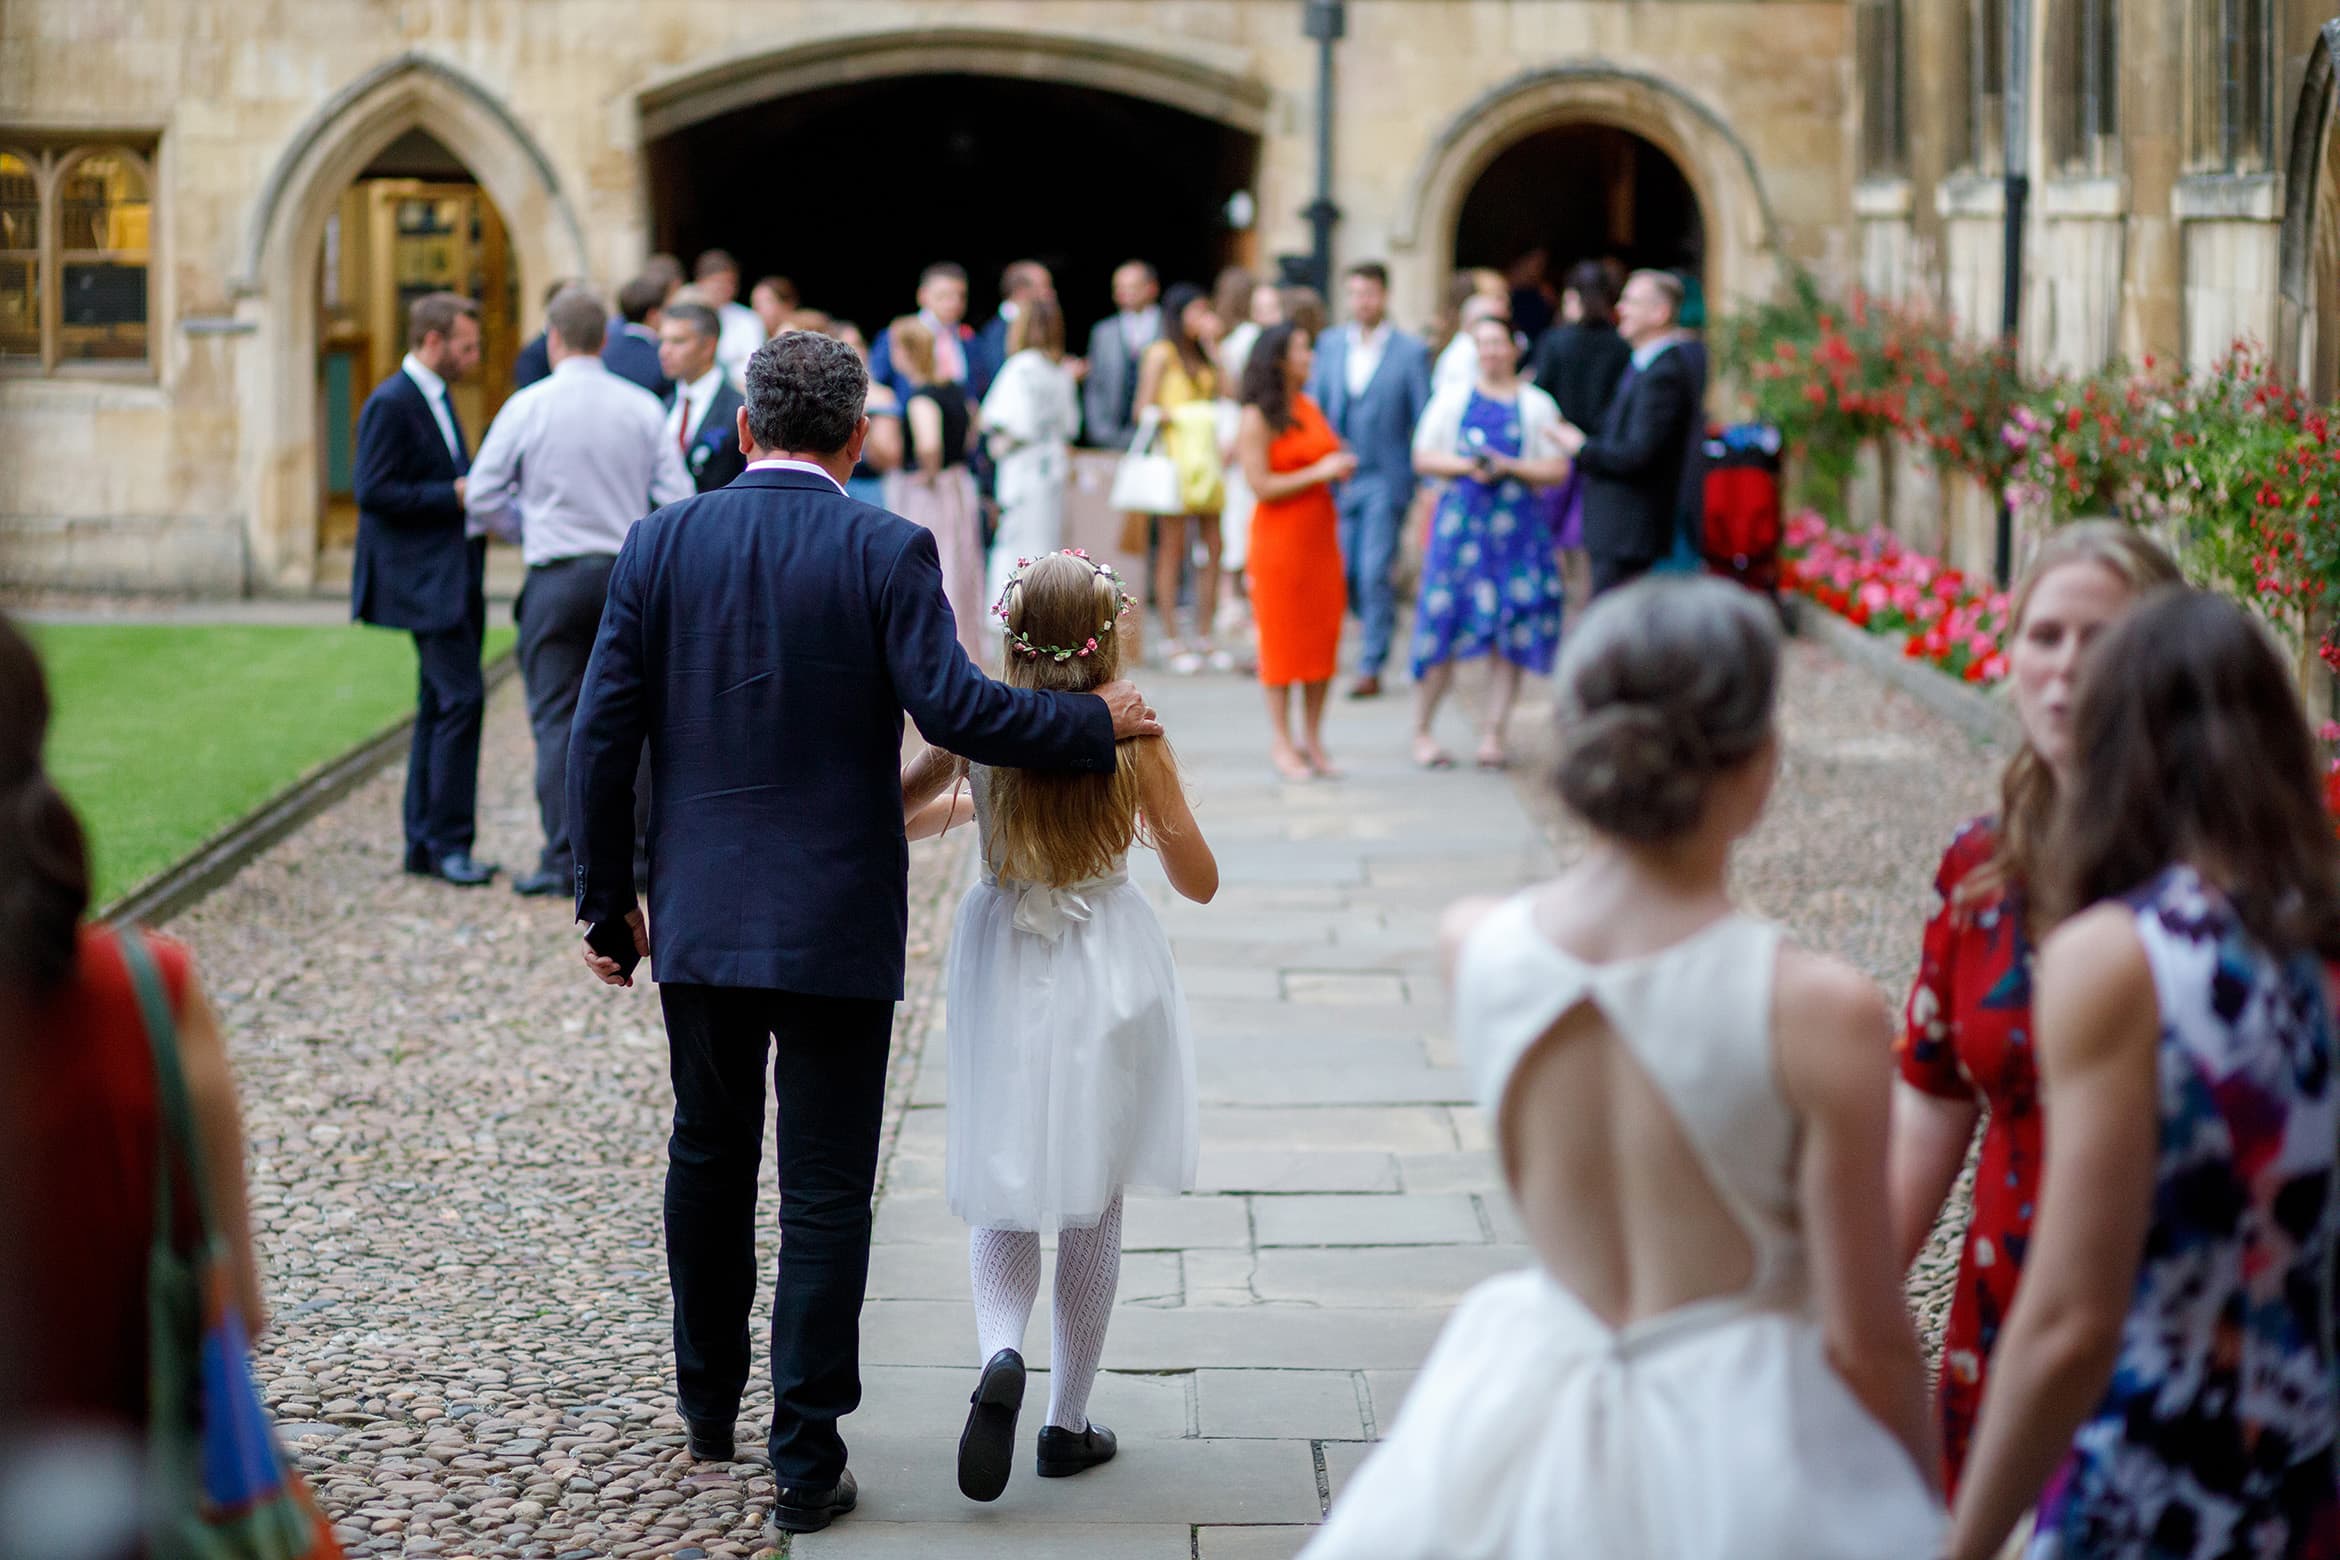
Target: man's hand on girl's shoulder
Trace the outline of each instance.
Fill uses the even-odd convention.
[[[1124,679],[1098,686],[1094,693],[1106,702],[1113,721],[1113,733],[1116,741],[1163,734],[1163,729],[1153,709],[1135,685]]]

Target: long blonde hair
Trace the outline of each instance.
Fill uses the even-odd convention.
[[[2081,562],[2097,564],[2121,580],[2135,599],[2161,586],[2183,583],[2182,573],[2170,554],[2143,532],[2119,521],[2100,520],[2074,523],[2049,533],[2030,561],[2013,592],[2009,618],[2010,643],[2023,632],[2033,599],[2043,579],[2060,567]],[[1962,905],[2034,882],[2042,848],[2057,805],[2057,780],[2026,734],[2003,774],[1995,851],[1990,861],[1961,884],[1957,896]]]
[[[1170,762],[1167,749],[1158,738],[1122,741],[1112,774],[1013,768],[991,770],[988,785],[997,870],[1003,879],[1061,887],[1103,875],[1137,842],[1152,843],[1140,819],[1139,762]],[[1006,645],[1005,682],[1030,689],[1085,693],[1119,677],[1122,633],[1116,623],[1125,603],[1119,580],[1081,556],[1068,552],[1047,555],[1018,570],[1000,601]]]

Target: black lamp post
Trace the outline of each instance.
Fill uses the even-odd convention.
[[[1304,213],[1311,227],[1310,284],[1321,293],[1328,293],[1332,268],[1332,234],[1341,214],[1332,197],[1334,102],[1334,46],[1345,34],[1345,0],[1304,0],[1304,32],[1319,45],[1316,111],[1316,195]]]
[[[2025,212],[2028,198],[2030,18],[2030,0],[2006,0],[2006,52],[2003,81],[2003,286],[2001,330],[2011,358],[2018,361],[2024,267]],[[2010,583],[2013,569],[2013,518],[2011,501],[2002,487],[1997,508],[1994,559],[1996,577],[2002,587]]]

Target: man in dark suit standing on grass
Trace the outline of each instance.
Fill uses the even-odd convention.
[[[1692,369],[1677,347],[1676,323],[1684,291],[1679,279],[1661,270],[1640,270],[1631,275],[1616,306],[1617,330],[1633,350],[1627,367],[1610,399],[1600,429],[1593,434],[1564,422],[1559,429],[1561,445],[1583,475],[1584,536],[1596,596],[1641,576],[1673,550],[1685,463],[1700,404]]]
[[[353,484],[360,514],[352,581],[353,616],[360,622],[412,632],[421,667],[404,805],[405,870],[463,886],[484,885],[498,869],[473,857],[478,762],[485,697],[480,662],[485,623],[485,535],[470,532],[464,506],[470,455],[448,391],[479,363],[480,333],[476,304],[461,295],[443,292],[422,296],[409,309],[409,349],[399,369],[373,391],[360,413]]]
[[[932,533],[845,495],[867,433],[867,373],[851,347],[801,330],[770,340],[751,358],[739,426],[753,456],[740,478],[642,519],[625,538],[574,722],[569,777],[587,963],[604,982],[630,985],[630,967],[602,951],[616,946],[655,963],[677,1098],[664,1203],[680,1403],[695,1457],[729,1460],[747,1374],[767,1050],[777,1105],[781,1248],[770,1326],[775,1403],[768,1444],[777,1490],[766,1539],[824,1528],[858,1498],[836,1422],[859,1403],[858,1344],[890,1033],[904,974],[907,857],[899,764],[905,710],[931,742],[983,764],[1112,771],[1120,739],[1160,733],[1139,693],[1125,682],[1080,695],[1013,689],[984,677],[959,647]],[[637,905],[632,869],[636,760],[646,737],[653,775],[650,916]]]

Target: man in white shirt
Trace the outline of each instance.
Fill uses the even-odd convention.
[[[720,327],[714,311],[701,304],[682,302],[670,306],[662,315],[659,349],[661,368],[677,387],[666,411],[665,438],[676,447],[699,493],[727,486],[746,466],[736,425],[744,399],[725,377],[717,358]]]
[[[694,272],[695,288],[716,312],[721,324],[717,357],[735,388],[744,389],[746,364],[767,338],[763,321],[751,307],[739,302],[740,272],[738,264],[727,251],[712,248],[698,256]]]
[[[492,423],[472,467],[464,501],[473,522],[500,536],[517,533],[529,572],[516,612],[519,628],[518,650],[536,748],[536,785],[545,842],[539,870],[516,879],[514,889],[524,896],[560,895],[573,889],[574,865],[565,811],[566,761],[571,721],[606,599],[610,573],[629,528],[651,510],[693,495],[694,490],[657,399],[639,386],[609,372],[600,358],[607,318],[592,294],[572,291],[555,299],[547,311],[551,375],[510,398]]]

